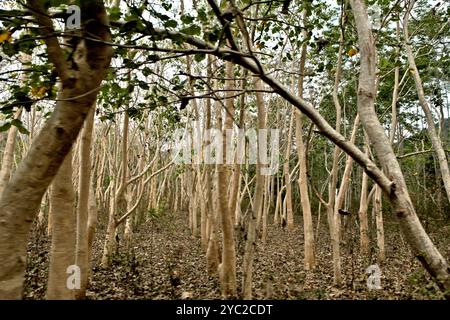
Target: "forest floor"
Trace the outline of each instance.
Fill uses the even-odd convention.
[[[360,259],[358,237],[347,230],[343,230],[344,239],[341,248],[344,283],[340,288],[333,287],[333,274],[330,244],[325,221],[316,240],[316,250],[317,268],[312,272],[306,273],[303,267],[303,235],[300,222],[291,232],[269,224],[267,244],[258,243],[254,268],[254,297],[258,299],[441,299],[440,294],[428,275],[413,256],[405,242],[400,235],[397,224],[386,219],[385,223],[386,243],[386,262],[381,265],[381,290],[368,290],[366,269],[371,265],[376,264],[376,251],[372,252],[372,259]],[[179,299],[187,297],[191,299],[220,299],[219,283],[217,277],[207,275],[205,255],[200,245],[200,240],[192,237],[187,227],[187,216],[168,214],[156,220],[151,220],[141,225],[134,235],[134,242],[131,249],[127,250],[120,246],[111,268],[107,270],[99,268],[105,229],[99,227],[94,244],[93,261],[94,265],[91,283],[87,293],[87,299]],[[24,299],[45,299],[50,242],[43,232],[34,228],[29,240],[28,261],[26,274]],[[450,258],[450,240],[448,228],[436,228],[437,234],[428,230],[431,237],[447,260]],[[238,245],[237,268],[238,290],[242,279],[242,251]],[[179,277],[173,278],[174,271]]]

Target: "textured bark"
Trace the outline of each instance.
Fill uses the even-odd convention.
[[[88,240],[88,232],[87,234],[89,211],[89,194],[91,171],[91,153],[92,135],[94,123],[95,106],[93,106],[90,111],[87,117],[82,130],[80,138],[79,159],[80,159],[79,174],[78,195],[76,244],[76,265],[80,268],[81,274],[81,287],[76,293],[76,299],[84,299],[86,292],[89,272],[88,251],[89,253]]]
[[[340,249],[340,236],[339,232],[340,222],[340,216],[335,209],[336,203],[336,191],[338,180],[339,162],[339,158],[341,151],[337,145],[335,145],[333,156],[330,183],[329,181],[328,192],[327,216],[329,227],[332,247],[333,257],[334,284],[338,286],[342,284]],[[342,110],[339,99],[338,92],[341,74],[343,57],[344,39],[343,31],[341,30],[339,42],[338,57],[335,76],[335,79],[332,96],[336,111],[336,119],[335,128],[336,132],[340,133]],[[344,12],[341,12],[341,22],[345,21],[343,17]]]
[[[26,156],[22,161],[4,191],[0,200],[0,299],[21,299],[25,269],[27,238],[31,223],[39,208],[42,197],[72,146],[95,99],[101,82],[105,76],[112,56],[112,48],[105,44],[83,40],[77,46],[75,55],[78,70],[71,69],[71,62],[66,62],[56,36],[49,36],[45,38],[49,57],[55,66],[58,75],[62,83],[62,88],[59,92],[55,110],[39,134],[34,140]],[[82,32],[106,41],[110,40],[107,17],[102,1],[81,2],[81,9],[85,14],[81,17],[84,28]],[[34,9],[35,16],[43,34],[48,35],[53,34],[52,22],[46,15],[41,14],[42,10],[36,2],[30,0],[27,4]]]
[[[425,95],[421,77],[418,70],[410,43],[408,28],[409,17],[414,6],[415,0],[410,0],[409,3],[408,8],[403,21],[403,29],[405,41],[404,44],[410,67],[415,83],[420,105],[425,114],[427,125],[428,134],[432,143],[432,147],[436,155],[439,165],[440,173],[442,178],[448,201],[450,202],[450,172],[448,163],[441,139],[436,129],[436,127],[430,107]]]
[[[361,57],[357,104],[362,123],[374,147],[376,154],[386,173],[393,183],[391,188],[387,189],[381,186],[386,195],[390,200],[393,211],[398,218],[401,229],[414,253],[424,267],[436,281],[440,288],[446,290],[450,289],[449,265],[437,249],[421,225],[411,201],[401,169],[384,130],[379,121],[374,108],[374,101],[376,94],[375,88],[376,68],[376,50],[368,19],[367,10],[363,0],[350,0],[356,24]]]
[[[299,186],[302,209],[304,233],[304,262],[305,270],[314,270],[315,264],[314,234],[310,201],[308,188],[306,148],[303,139],[303,114],[297,112],[295,113],[296,127],[296,138],[297,152],[299,164],[299,177],[298,182]],[[298,90],[298,95],[303,98],[304,78],[307,50],[307,46],[306,42],[302,44],[301,51],[299,71]],[[303,13],[303,24],[306,24],[307,15],[305,10]],[[304,37],[308,36],[305,28],[302,33]]]
[[[258,138],[257,149],[257,161],[256,184],[254,202],[254,210],[251,210],[248,224],[247,237],[245,245],[245,250],[243,260],[243,272],[244,276],[243,281],[243,299],[252,299],[252,289],[253,269],[254,253],[256,245],[256,240],[257,223],[256,219],[257,213],[262,210],[264,189],[264,177],[261,173],[262,167],[260,149],[260,142]],[[256,95],[258,112],[258,129],[266,129],[265,107],[261,91],[261,83],[258,78],[255,82]]]
[[[108,268],[111,264],[111,260],[115,252],[117,246],[116,235],[118,224],[117,219],[119,214],[121,214],[127,210],[127,202],[124,195],[127,184],[128,166],[128,140],[129,118],[128,111],[124,112],[123,129],[123,138],[121,148],[121,170],[120,177],[113,199],[111,199],[111,208],[109,214],[108,225],[107,230],[101,262],[102,268]]]
[[[75,290],[67,287],[67,280],[69,276],[66,272],[68,267],[75,263],[75,228],[76,224],[75,205],[75,191],[72,182],[72,154],[70,151],[53,180],[51,189],[50,202],[51,210],[53,214],[51,222],[52,226],[52,232],[49,269],[47,291],[47,299],[54,300],[67,300],[75,298]]]
[[[382,192],[380,188],[376,185],[373,201],[373,210],[375,215],[376,223],[378,254],[378,259],[379,263],[384,263],[386,256],[385,256],[384,233],[383,217],[382,208]]]
[[[396,56],[395,59],[396,66],[394,72],[394,85],[392,97],[391,108],[391,121],[390,134],[389,139],[391,144],[393,144],[395,137],[396,128],[398,119],[397,118],[397,107],[399,92],[399,76],[400,68],[398,64],[399,50],[398,46],[395,51]],[[399,21],[396,21],[396,27],[397,41],[400,41],[400,25]]]
[[[222,227],[222,238],[223,242],[222,261],[219,267],[219,275],[221,280],[222,292],[222,297],[232,297],[236,295],[236,258],[234,232],[232,213],[228,206],[228,181],[230,176],[229,165],[224,163],[217,166],[218,192],[218,205]],[[226,129],[232,129],[233,125],[234,106],[232,98],[227,98],[226,105],[225,119],[222,132],[223,142],[223,161],[226,161],[227,142]],[[226,78],[232,79],[234,75],[233,70],[233,64],[228,62],[226,65]],[[226,88],[233,87],[230,83],[234,80],[227,80]],[[226,94],[232,96],[234,92],[229,92]]]
[[[369,183],[368,175],[363,171],[362,178],[361,189],[360,202],[358,214],[359,214],[360,230],[360,251],[364,257],[369,257],[369,245],[368,218],[367,214],[368,210],[368,181]],[[364,147],[366,156],[370,155],[369,154],[369,148],[366,142]]]
[[[97,221],[98,212],[96,200],[95,196],[95,192],[92,179],[89,188],[89,194],[88,217],[87,235],[88,241],[88,263],[90,264],[91,263],[92,251],[93,247],[92,247],[98,219]],[[89,275],[91,272],[91,268],[89,264]]]
[[[210,276],[217,273],[220,262],[220,254],[218,242],[218,220],[214,208],[212,187],[213,188],[212,180],[213,176],[212,165],[206,165],[205,183],[207,207],[208,232],[208,243],[206,255],[207,265],[207,271]],[[212,114],[211,99],[206,99],[206,107],[205,128],[208,133],[212,126],[211,123],[211,112]],[[212,60],[210,56],[208,56],[208,66],[207,71],[208,79],[210,79],[212,72],[211,68]],[[207,135],[205,138],[205,144],[209,145],[211,137]]]
[[[291,144],[292,134],[294,122],[294,112],[292,112],[288,133],[286,150],[285,157],[285,162],[283,166],[283,173],[285,181],[286,191],[285,197],[286,209],[286,214],[284,218],[286,219],[285,223],[287,224],[288,230],[292,230],[294,227],[294,223],[292,203],[292,186],[290,176],[290,169],[289,162],[291,150]]]
[[[1,162],[0,177],[0,196],[8,183],[10,179],[13,165],[14,153],[15,148],[16,144],[16,139],[18,131],[17,126],[11,126],[8,132],[6,143],[3,153],[3,157]],[[14,115],[14,119],[20,119],[21,114],[22,112],[22,108],[19,108]]]

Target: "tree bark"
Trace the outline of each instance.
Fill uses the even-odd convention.
[[[304,262],[305,270],[314,270],[315,264],[314,234],[310,201],[308,188],[306,148],[303,139],[303,115],[300,111],[295,112],[296,128],[296,136],[297,152],[299,164],[299,177],[298,182],[299,186],[302,209],[304,233]],[[298,92],[299,97],[303,97],[304,79],[305,68],[307,49],[307,45],[305,41],[301,47],[301,51],[299,71]],[[307,17],[306,10],[303,13],[303,23],[305,26]],[[305,28],[302,33],[304,37],[308,36]]]
[[[222,290],[222,296],[227,297],[232,297],[236,295],[236,258],[234,232],[232,213],[228,206],[228,193],[229,165],[225,164],[227,151],[227,140],[226,129],[233,129],[233,124],[234,106],[232,98],[228,98],[226,102],[226,112],[225,119],[222,131],[223,144],[223,159],[224,163],[217,166],[218,176],[218,205],[222,226],[222,238],[223,242],[222,261],[219,267],[219,275],[221,280]],[[229,62],[226,65],[226,74],[228,79],[232,79],[234,77],[233,64]],[[230,82],[235,80],[227,80],[228,83],[227,88],[231,87]],[[232,96],[234,92],[229,92],[226,94]]]
[[[89,250],[88,243],[88,232],[90,182],[91,180],[91,151],[92,137],[94,122],[95,104],[91,109],[86,119],[81,133],[80,140],[79,157],[80,161],[79,174],[78,195],[76,245],[76,265],[80,268],[81,274],[81,285],[80,290],[77,290],[76,295],[77,299],[84,299],[86,292],[88,282],[89,268],[88,254]]]
[[[117,247],[116,235],[118,224],[117,219],[119,214],[123,214],[127,209],[126,200],[124,196],[124,193],[127,186],[128,164],[128,142],[129,120],[128,110],[126,110],[124,114],[123,127],[123,138],[121,148],[121,170],[120,177],[113,199],[111,199],[111,206],[109,214],[108,224],[101,264],[103,268],[108,268],[111,264],[111,260]]]
[[[104,78],[112,56],[112,48],[106,44],[84,40],[76,47],[77,66],[79,70],[73,70],[71,62],[66,62],[57,38],[54,34],[51,20],[43,11],[37,2],[29,0],[28,5],[32,8],[36,19],[45,37],[49,57],[55,66],[58,75],[62,83],[55,109],[50,118],[34,141],[27,154],[20,164],[4,191],[0,200],[0,299],[19,299],[22,294],[26,258],[27,236],[33,219],[38,210],[43,195],[72,146],[92,105],[96,98],[101,82]],[[107,16],[102,1],[81,2],[83,30],[83,34],[88,34],[105,41],[110,40]]]
[[[0,175],[0,196],[8,183],[10,179],[13,165],[14,152],[16,144],[16,138],[18,131],[17,126],[11,126],[8,132],[6,143],[1,164]],[[20,119],[22,111],[22,108],[19,108],[14,115],[14,119]]]
[[[369,23],[366,7],[363,0],[350,0],[356,24],[361,57],[357,107],[364,127],[374,147],[377,156],[387,175],[392,181],[391,187],[387,189],[381,186],[386,195],[390,200],[393,210],[398,219],[402,230],[415,255],[430,274],[434,278],[441,289],[446,290],[450,289],[449,265],[437,249],[423,228],[417,216],[409,195],[402,172],[394,152],[374,109],[374,100],[376,96],[375,72],[376,68],[376,49]]]
[[[408,29],[408,23],[411,12],[415,3],[415,0],[410,0],[403,22],[403,31],[405,40],[404,44],[410,67],[415,83],[420,105],[424,112],[427,124],[427,128],[434,152],[436,153],[442,178],[448,201],[450,202],[450,172],[448,163],[445,152],[443,148],[441,139],[437,132],[436,127],[431,110],[425,95],[421,77],[418,70],[410,43],[410,39]]]
[[[384,233],[383,216],[382,211],[382,192],[380,187],[376,185],[373,201],[373,210],[375,214],[376,226],[377,237],[378,255],[378,259],[379,263],[383,263],[385,260],[385,256]]]
[[[359,216],[360,228],[360,250],[362,255],[367,258],[369,255],[369,233],[367,211],[368,213],[368,181],[369,183],[368,175],[363,170],[362,177],[361,190],[359,210],[358,212]],[[367,141],[364,146],[366,156],[369,156],[369,149]]]
[[[264,188],[264,177],[261,172],[262,168],[260,149],[260,141],[258,138],[257,149],[257,166],[254,210],[251,210],[248,224],[247,237],[245,245],[245,250],[243,260],[243,299],[252,299],[252,289],[253,269],[254,253],[256,245],[257,222],[256,219],[258,212],[262,211]],[[256,95],[258,112],[258,129],[266,129],[265,107],[261,91],[262,87],[259,78],[255,82]]]
[[[76,218],[75,211],[75,191],[72,182],[72,152],[69,152],[53,180],[50,197],[51,212],[53,213],[51,222],[52,226],[52,231],[47,291],[47,299],[54,300],[70,300],[74,299],[76,290],[67,286],[67,280],[69,276],[66,272],[69,266],[74,265],[75,261],[75,244],[76,240],[75,235]]]

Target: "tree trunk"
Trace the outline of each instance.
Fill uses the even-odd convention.
[[[383,263],[385,260],[385,256],[384,233],[383,219],[382,210],[382,192],[380,187],[376,186],[373,203],[373,210],[375,214],[376,223],[377,237],[378,255],[378,259],[379,263]]]
[[[292,186],[290,178],[290,167],[289,162],[291,150],[291,143],[292,135],[294,120],[294,112],[292,112],[288,133],[286,150],[285,157],[285,162],[283,167],[284,171],[284,176],[286,188],[285,200],[286,204],[286,212],[284,224],[288,224],[287,225],[288,230],[292,230],[294,227],[294,223],[292,203]]]
[[[76,293],[76,299],[84,299],[85,297],[88,281],[89,270],[88,251],[89,253],[87,227],[88,229],[90,183],[91,179],[91,151],[92,137],[94,122],[95,104],[91,109],[86,119],[81,133],[80,140],[79,157],[80,161],[79,174],[78,196],[76,244],[76,265],[80,268],[81,274],[81,288]]]
[[[390,200],[394,212],[398,219],[402,230],[415,255],[427,270],[435,279],[440,288],[444,290],[450,289],[449,265],[434,245],[422,226],[417,216],[411,201],[401,169],[384,130],[379,121],[374,108],[376,68],[376,50],[370,27],[366,8],[363,0],[350,0],[356,23],[361,58],[357,106],[364,127],[374,147],[376,154],[386,173],[392,181],[390,188],[382,188],[386,195]]]
[[[256,238],[257,224],[256,219],[258,212],[262,211],[264,188],[264,182],[265,178],[261,173],[262,168],[260,148],[260,139],[258,139],[257,148],[257,166],[254,210],[251,210],[248,224],[247,237],[245,245],[245,250],[243,260],[243,299],[252,299],[252,289],[253,269],[254,253],[256,245]],[[258,130],[265,129],[266,127],[265,107],[261,91],[262,87],[259,78],[255,82],[256,95],[258,112]]]
[[[17,126],[12,125],[8,131],[6,143],[1,164],[0,175],[0,197],[9,181],[13,166],[14,152],[16,144],[16,138],[18,131]],[[14,115],[14,119],[20,119],[22,111],[22,108],[19,108]]]
[[[223,242],[222,261],[219,267],[219,275],[221,280],[222,290],[222,296],[227,297],[232,297],[236,295],[236,259],[233,221],[232,217],[233,213],[229,210],[227,193],[228,193],[229,165],[225,164],[227,151],[227,140],[226,129],[233,129],[233,124],[234,106],[232,97],[226,100],[226,114],[222,132],[223,144],[223,158],[224,164],[217,165],[218,175],[218,206],[220,214],[222,226],[222,236]],[[232,62],[226,62],[226,72],[227,78],[232,80],[227,80],[226,89],[233,88],[232,83],[234,75]],[[226,94],[232,96],[232,91]]]
[[[369,241],[368,222],[368,218],[367,214],[368,210],[368,175],[363,170],[362,177],[361,190],[359,211],[358,212],[359,216],[360,228],[360,249],[363,256],[367,258],[369,255]],[[367,141],[364,146],[366,156],[369,156],[369,149]]]
[[[93,246],[92,248],[95,233],[97,224],[97,218],[98,212],[93,183],[92,178],[91,181],[89,188],[89,195],[88,218],[87,232],[88,244],[88,261],[89,265],[88,269],[90,274],[91,270],[90,264],[91,262],[92,252]]]
[[[117,220],[119,214],[123,214],[127,209],[126,200],[124,196],[124,192],[126,188],[128,171],[128,135],[129,121],[128,110],[126,110],[124,114],[123,127],[123,137],[121,151],[121,172],[119,181],[116,184],[117,188],[111,201],[111,206],[109,216],[107,231],[103,252],[101,263],[103,268],[109,268],[111,261],[117,247],[116,234],[118,225]]]
[[[47,299],[54,300],[70,300],[75,298],[76,289],[68,286],[68,279],[69,275],[67,271],[70,266],[75,264],[75,244],[76,240],[75,233],[76,220],[75,209],[75,191],[72,182],[72,152],[68,153],[52,183],[50,204],[53,215],[51,220],[52,228],[52,233],[48,279],[47,294]]]
[[[436,125],[434,121],[432,113],[424,92],[421,77],[418,70],[410,43],[408,28],[409,17],[415,3],[415,0],[410,0],[403,22],[403,29],[405,41],[404,44],[406,51],[411,72],[412,72],[416,87],[419,99],[419,103],[425,114],[425,118],[427,122],[427,128],[434,152],[436,153],[442,178],[448,201],[450,202],[450,172],[448,163],[442,143],[442,142],[436,130]]]
[[[340,249],[339,227],[340,223],[340,217],[335,209],[336,193],[338,180],[339,162],[339,158],[341,151],[337,144],[334,149],[333,156],[331,174],[328,191],[327,216],[329,227],[332,247],[333,257],[334,284],[339,287],[342,283]],[[333,100],[336,110],[336,119],[335,128],[336,132],[340,133],[342,110],[338,94],[342,64],[344,43],[343,32],[341,29],[338,53],[338,58],[335,76],[335,81],[333,89]],[[341,23],[344,19],[344,13],[341,11]]]
[[[295,112],[296,128],[296,136],[297,152],[299,164],[299,177],[298,182],[299,186],[302,209],[304,232],[304,262],[305,270],[310,270],[314,269],[315,265],[314,234],[308,186],[307,169],[307,162],[306,149],[303,140],[303,115],[300,111]],[[300,74],[298,84],[298,96],[303,97],[304,78],[307,49],[307,45],[306,42],[302,44],[301,51],[299,73]],[[303,23],[305,26],[307,16],[305,10],[303,13]],[[304,37],[308,36],[305,28],[302,33]]]
[[[72,146],[95,99],[101,82],[104,78],[112,56],[112,48],[102,43],[82,40],[83,46],[78,45],[74,55],[77,59],[77,70],[71,70],[72,64],[65,61],[56,36],[52,36],[53,32],[52,22],[48,16],[37,13],[43,11],[37,2],[29,0],[28,4],[32,9],[44,35],[48,35],[45,39],[50,59],[53,63],[63,84],[62,88],[59,93],[55,109],[51,116],[33,142],[26,156],[20,164],[12,178],[4,190],[0,200],[0,299],[19,299],[22,294],[26,256],[27,238],[31,223],[39,208],[42,197]],[[84,31],[91,37],[96,37],[104,41],[110,41],[107,17],[102,1],[81,2],[82,18],[82,23],[90,22]]]
[[[208,243],[206,255],[207,265],[207,271],[209,275],[217,273],[220,262],[220,254],[218,242],[218,225],[217,216],[214,208],[212,187],[213,188],[212,182],[213,174],[212,165],[206,165],[205,183],[207,207],[207,219],[209,228],[208,237]],[[211,104],[211,100],[207,98],[206,103],[205,130],[206,128],[205,144],[208,145],[211,143],[211,138],[209,134],[211,127],[211,115],[212,111]],[[212,74],[211,66],[213,62],[210,56],[208,56],[208,64],[207,71],[208,81],[210,81]]]

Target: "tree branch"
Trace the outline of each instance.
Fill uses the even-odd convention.
[[[64,60],[64,56],[63,51],[59,43],[57,38],[54,34],[55,32],[51,18],[46,14],[44,9],[42,6],[41,1],[35,0],[28,0],[27,4],[32,11],[37,23],[37,24],[41,26],[43,35],[46,36],[44,40],[46,44],[49,58],[54,65],[57,73],[60,78],[63,85],[68,83],[70,81],[69,70],[66,61]]]

